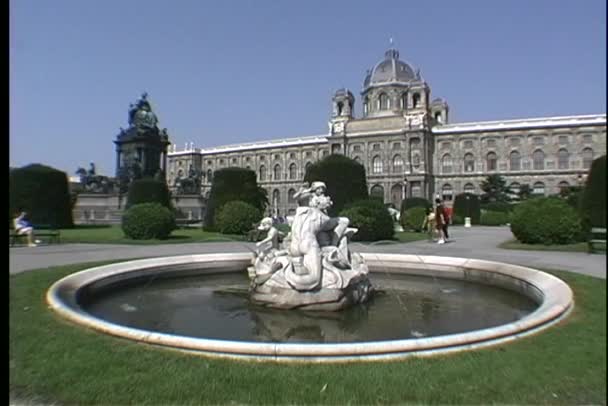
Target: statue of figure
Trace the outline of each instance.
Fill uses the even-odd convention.
[[[361,256],[348,250],[348,240],[358,229],[349,228],[349,219],[342,217],[331,217],[326,213],[332,204],[331,198],[325,195],[326,187],[323,182],[314,182],[308,187],[302,187],[294,196],[299,204],[291,225],[291,231],[285,239],[283,248],[279,247],[276,232],[272,231],[272,220],[268,218],[264,219],[262,225],[269,230],[269,240],[259,245],[253,264],[249,269],[249,274],[252,281],[252,299],[256,302],[273,307],[302,307],[313,310],[337,310],[352,304],[366,301],[371,290],[371,285],[367,277],[368,270]]]
[[[88,173],[89,176],[93,176],[96,175],[96,170],[95,165],[92,161],[90,164],[90,167]]]

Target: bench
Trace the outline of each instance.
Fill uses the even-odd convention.
[[[602,245],[605,251],[606,243],[606,228],[592,228],[589,235],[588,244],[588,252],[591,253],[598,251],[597,248],[598,245]]]
[[[57,229],[49,225],[33,225],[34,230],[33,235],[34,239],[45,238],[49,244],[54,243],[60,243],[60,230]],[[26,234],[19,234],[13,229],[9,229],[9,245],[13,246],[19,241],[24,241],[28,238]]]

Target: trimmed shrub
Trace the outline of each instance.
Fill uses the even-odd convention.
[[[245,234],[251,230],[254,224],[258,223],[262,218],[262,214],[259,209],[248,203],[241,201],[232,201],[224,204],[216,214],[215,223],[217,230],[224,234]]]
[[[452,225],[463,225],[464,223],[464,218],[458,215],[453,215],[452,218]]]
[[[350,222],[350,227],[358,228],[358,232],[353,237],[353,241],[375,241],[392,239],[394,234],[394,224],[391,216],[386,209],[383,203],[375,199],[368,199],[355,202],[351,204],[340,213],[340,216],[349,218]]]
[[[589,231],[591,227],[597,227],[606,228],[606,154],[594,160],[587,178],[581,202],[581,215],[583,219],[584,230]]]
[[[404,229],[408,230],[412,230],[418,232],[422,231],[422,226],[424,222],[426,215],[426,207],[414,207],[405,211],[403,216],[401,216],[400,221]]]
[[[502,211],[482,211],[480,221],[481,225],[491,226],[495,226],[506,225],[509,221],[510,217],[509,213]]]
[[[512,211],[514,207],[514,205],[506,202],[500,202],[496,201],[498,202],[493,202],[481,203],[480,207],[482,212],[482,217],[483,215],[483,211],[490,212],[497,212],[508,213]]]
[[[512,213],[510,218],[511,226],[511,230],[515,237],[522,243],[551,245],[552,244],[566,244],[575,242],[580,240],[581,236],[581,224],[579,216],[575,209],[569,207],[567,203],[561,199],[553,197],[545,197],[528,200],[518,204]]]
[[[172,209],[168,187],[165,182],[150,178],[144,178],[135,180],[130,184],[127,197],[126,209],[139,204],[148,203],[157,203],[169,209]]]
[[[144,203],[135,205],[127,209],[122,218],[122,230],[127,237],[135,240],[158,239],[166,239],[176,227],[174,214],[166,207],[158,203]]]
[[[327,195],[331,197],[333,203],[332,207],[327,211],[330,216],[335,216],[339,213],[349,204],[369,197],[367,187],[365,169],[362,165],[350,158],[339,154],[332,154],[319,161],[310,165],[305,174],[304,181],[310,183],[314,181],[321,181],[325,183],[327,187]]]
[[[480,220],[480,203],[479,198],[477,195],[469,193],[462,193],[455,196],[453,207],[453,217],[457,216],[463,219],[463,223],[465,217],[471,217],[471,224],[479,224]]]
[[[268,199],[266,190],[257,184],[257,180],[256,173],[249,169],[232,167],[218,170],[214,173],[204,218],[204,228],[210,231],[216,229],[215,224],[216,215],[227,202],[234,201],[241,201],[249,204],[263,213],[268,203]]]
[[[405,211],[412,208],[417,207],[429,208],[433,206],[431,202],[425,198],[415,197],[407,198],[403,201],[402,200],[400,211],[402,219],[403,218]]]
[[[21,168],[17,168],[9,171],[9,217],[14,217],[16,211],[21,209],[28,212],[29,221],[35,225],[45,224],[59,228],[73,228],[72,204],[67,177],[66,173],[50,167],[38,164],[33,164]]]

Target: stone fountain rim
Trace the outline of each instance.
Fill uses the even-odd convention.
[[[452,257],[400,254],[361,253],[372,273],[376,267],[381,266],[393,273],[453,278],[487,282],[492,281],[510,284],[511,288],[538,301],[540,296],[542,301],[536,310],[523,318],[514,322],[494,327],[457,334],[411,339],[349,343],[267,343],[197,338],[142,330],[115,324],[93,316],[80,308],[74,308],[62,300],[60,291],[71,290],[74,297],[85,287],[108,278],[127,278],[137,272],[155,273],[172,266],[207,267],[215,272],[222,268],[226,273],[239,267],[245,268],[251,263],[252,253],[216,253],[154,258],[128,261],[86,269],[67,276],[54,283],[47,292],[46,300],[52,310],[75,323],[108,334],[144,343],[210,356],[264,360],[325,362],[368,360],[388,360],[414,356],[426,356],[480,348],[505,343],[543,330],[558,322],[569,314],[574,305],[572,290],[565,282],[550,274],[527,267],[485,260]]]

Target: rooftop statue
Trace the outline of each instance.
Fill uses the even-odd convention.
[[[150,104],[147,98],[148,95],[145,91],[135,104],[130,104],[129,115],[129,126],[144,130],[156,128],[158,121],[157,117],[153,112]]]
[[[267,239],[259,243],[253,263],[249,269],[251,297],[254,302],[271,307],[331,311],[339,310],[354,304],[367,301],[372,291],[372,286],[367,276],[368,268],[360,254],[350,252],[348,245],[350,237],[356,233],[357,229],[349,227],[349,220],[344,217],[329,217],[327,210],[332,204],[330,197],[325,195],[326,188],[324,182],[313,182],[310,186],[302,187],[294,196],[300,205],[297,209],[291,225],[291,231],[283,241],[283,247],[279,246],[277,238],[278,232],[273,226],[270,219],[264,219],[260,226],[269,231]]]

